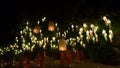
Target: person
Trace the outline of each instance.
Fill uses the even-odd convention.
[[[79,50],[77,48],[75,52],[76,57],[75,58],[75,62],[79,62],[81,58],[81,54]]]
[[[85,54],[82,48],[80,51],[81,57],[79,58],[83,60],[85,58]]]
[[[25,68],[30,68],[31,57],[32,56],[28,55],[26,62]]]
[[[72,61],[72,56],[71,51],[67,49],[66,52],[66,60],[69,66],[71,67]]]
[[[65,62],[65,51],[60,51],[60,62],[63,66]]]
[[[20,68],[23,68],[24,66],[24,57],[23,53],[20,53]]]
[[[38,52],[37,56],[37,60],[36,60],[38,65],[40,65],[40,68],[44,68],[45,55],[45,51],[42,51],[42,50]]]

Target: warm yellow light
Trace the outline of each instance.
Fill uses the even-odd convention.
[[[36,22],[39,24],[40,22],[41,21]]]
[[[53,21],[50,21],[48,25],[48,30],[50,31],[54,31],[55,30],[55,26]]]
[[[82,34],[83,32],[83,28],[80,28],[79,30]]]
[[[89,31],[87,29],[86,33],[87,37],[89,35]]]
[[[92,24],[89,26],[93,29],[94,29],[94,25]]]
[[[36,26],[35,27],[33,30],[34,33],[38,34],[40,31],[40,27],[38,25]]]
[[[111,44],[112,42],[112,38],[114,37],[110,34],[109,33],[109,37]]]
[[[108,33],[113,34],[113,31],[111,30],[108,31],[110,32]]]
[[[81,45],[85,48],[86,45],[85,44]]]
[[[74,28],[74,25],[71,25],[71,28]]]
[[[43,17],[42,20],[43,23],[46,19],[46,17]]]
[[[103,16],[103,17],[104,22],[107,18],[106,16]]]
[[[66,41],[67,40],[61,39],[59,41],[59,49],[60,51],[64,51],[67,50]]]
[[[102,31],[103,36],[106,32],[105,30],[102,30]]]
[[[29,23],[30,22],[27,22],[27,26]]]
[[[83,26],[85,29],[87,27],[86,23],[84,23]]]

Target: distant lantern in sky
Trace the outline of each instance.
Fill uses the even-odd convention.
[[[54,31],[55,30],[55,26],[53,21],[50,21],[48,24],[48,30],[50,31]]]
[[[67,50],[66,41],[67,40],[61,39],[59,41],[59,51],[66,51]]]
[[[33,32],[37,34],[40,32],[40,27],[38,25],[34,27]]]

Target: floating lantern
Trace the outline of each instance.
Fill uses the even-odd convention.
[[[67,50],[66,41],[67,40],[61,39],[59,41],[59,50],[62,51],[66,51]]]
[[[33,30],[34,33],[38,34],[40,31],[40,27],[38,25],[36,26],[35,27]]]
[[[50,31],[54,31],[55,30],[55,26],[53,21],[50,21],[48,25],[48,30]]]

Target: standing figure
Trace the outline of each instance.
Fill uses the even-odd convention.
[[[40,66],[40,68],[44,68],[45,55],[45,52],[44,51],[40,51],[39,53],[38,51],[37,58],[36,62],[37,60],[37,64],[41,65]]]
[[[80,59],[84,59],[85,58],[85,54],[82,48],[80,51],[81,56]]]
[[[75,58],[75,62],[79,62],[81,58],[81,53],[77,48],[75,52],[76,57]]]
[[[23,53],[20,53],[20,68],[24,68],[24,57]]]
[[[30,68],[31,57],[32,56],[28,55],[26,62],[25,68]]]
[[[60,62],[63,66],[65,62],[65,51],[60,51]]]
[[[72,55],[70,50],[67,50],[66,53],[66,60],[69,66],[71,66],[72,60]]]

